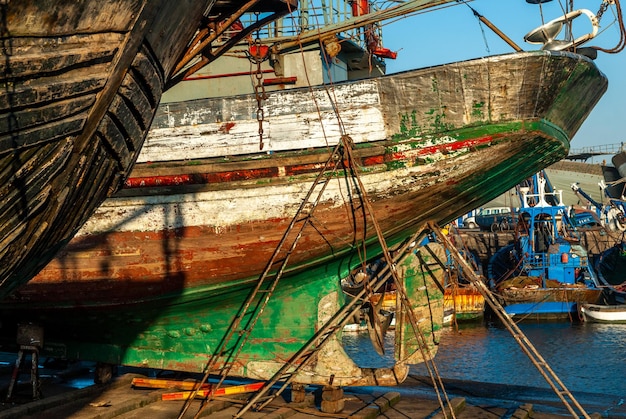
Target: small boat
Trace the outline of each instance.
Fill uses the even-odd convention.
[[[580,313],[584,321],[588,322],[607,323],[626,323],[626,305],[622,304],[612,305],[582,304],[580,307]]]
[[[524,185],[519,187],[522,204],[514,242],[502,248],[493,255],[488,264],[488,277],[491,289],[501,302],[508,314],[516,318],[532,320],[554,320],[573,319],[577,313],[577,305],[598,302],[602,292],[595,273],[590,264],[586,250],[580,245],[576,230],[571,225],[567,216],[567,208],[562,203],[562,191],[546,190],[546,175],[542,172],[537,174]]]
[[[283,15],[296,6],[295,2],[266,0],[248,3],[235,0],[215,1],[119,0],[112,1],[21,0],[3,2],[0,11],[2,31],[2,59],[0,65],[0,174],[0,299],[30,279],[53,258],[104,200],[123,185],[140,151],[163,92],[182,65],[197,56],[216,58],[225,51],[212,49],[210,39],[230,26],[223,24],[253,5],[256,12],[268,12],[268,21]],[[254,26],[241,28],[240,37],[255,30]],[[193,50],[202,40],[204,51]]]
[[[445,283],[444,296],[444,325],[449,325],[460,323],[478,321],[483,319],[485,311],[485,299],[483,295],[467,277],[463,272],[463,269],[456,263],[447,250]],[[450,228],[449,232],[453,241],[459,249],[461,256],[465,258],[474,271],[473,273],[483,277],[483,270],[479,259],[463,245],[461,237],[457,234],[455,228]]]
[[[485,308],[485,301],[484,297],[478,290],[473,287],[468,285],[463,287],[446,287],[444,294],[444,325],[449,325],[454,323],[479,321],[483,319]]]

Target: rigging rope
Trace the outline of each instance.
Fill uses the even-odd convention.
[[[597,46],[591,47],[597,50],[607,53],[618,53],[622,51],[626,45],[626,28],[624,24],[620,1],[621,0],[612,0],[615,8],[616,18],[617,23],[619,28],[620,35],[620,39],[615,47],[609,49],[605,49]],[[597,14],[596,15],[599,21],[609,6],[609,1],[603,1]]]
[[[383,249],[386,261],[394,277],[394,281],[398,282],[392,260],[370,204],[366,195],[364,186],[359,176],[356,162],[352,152],[353,141],[347,133],[337,104],[337,99],[327,54],[322,54],[329,70],[328,76],[329,82],[324,84],[324,88],[338,124],[341,140],[344,144],[343,148],[347,155],[347,170],[343,173],[348,185],[353,182],[358,199],[363,227],[361,240],[356,241],[356,220],[354,204],[354,200],[348,197],[352,210],[347,212],[353,221],[353,225],[355,244],[362,266],[365,267],[367,259],[366,242],[368,221],[366,211],[370,214],[381,245]],[[444,415],[447,419],[446,412],[440,397],[439,387],[443,392],[447,401],[448,397],[433,359],[424,352],[424,345],[418,344],[421,354],[427,367],[429,358],[433,364],[433,369],[439,381],[431,374],[431,379]],[[321,122],[322,121],[321,112],[316,98],[312,93],[312,87],[309,80],[304,57],[304,47],[300,39],[298,39],[300,52],[303,58],[305,72],[311,93]],[[420,328],[413,325],[415,335],[421,342],[425,342],[425,338]],[[318,32],[320,48],[325,48],[321,33]],[[325,125],[321,124],[323,135],[328,147],[328,139],[324,130]],[[403,292],[402,287],[397,284],[398,292]],[[369,281],[365,281],[365,287],[370,286]],[[410,306],[406,308],[407,310],[411,310]],[[352,188],[348,188],[349,194]],[[374,292],[370,288],[369,293]],[[348,178],[348,171],[351,177]]]
[[[371,206],[365,193],[364,187],[359,177],[357,166],[351,151],[352,145],[351,139],[347,134],[337,104],[337,100],[331,73],[329,72],[328,76],[330,81],[324,86],[330,105],[338,124],[341,139],[348,154],[348,166],[344,173],[344,178],[347,182],[349,196],[344,200],[348,202],[347,209],[353,221],[353,229],[355,234],[353,240],[362,264],[367,261],[366,248],[366,243],[368,220],[365,212],[369,213],[379,238],[380,244],[384,251],[387,262],[395,273],[390,256]],[[258,108],[257,117],[259,124],[260,148],[263,149],[263,129],[264,115],[262,102],[266,97],[262,81],[261,63],[266,56],[262,56],[260,41],[257,36],[255,42],[256,54],[252,54],[257,65],[255,91]],[[435,374],[439,380],[439,385],[447,398],[439,373],[431,356],[424,351],[429,349],[422,344],[418,345],[425,363],[432,362]],[[311,84],[306,66],[306,62],[303,57],[305,73],[313,101],[321,123],[323,120],[318,100],[313,93]],[[414,333],[419,342],[425,342],[426,340],[422,332],[417,325],[413,324]],[[443,412],[446,417],[445,409],[440,397],[438,385],[435,378],[431,375]],[[357,218],[362,219],[362,237],[357,238]],[[320,124],[322,133],[328,148],[329,144],[323,124]],[[302,56],[304,57],[304,47],[299,37],[297,41]],[[360,203],[360,216],[355,215],[359,209],[354,207],[355,203]],[[319,39],[320,45],[324,49],[324,43],[321,35]],[[203,407],[210,399],[210,395],[203,401]],[[404,309],[412,312],[411,306]],[[324,59],[328,61],[328,56],[323,54]],[[353,200],[355,193],[358,200]]]

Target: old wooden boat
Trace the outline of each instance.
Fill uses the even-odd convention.
[[[248,3],[240,1],[211,1],[117,0],[111,1],[21,0],[4,2],[0,10],[2,50],[0,69],[0,135],[0,167],[2,186],[0,193],[0,296],[6,295],[37,273],[71,237],[104,199],[123,185],[141,148],[165,86],[188,59],[196,55],[193,46],[220,32],[216,28],[245,11],[269,12],[266,22],[295,8],[296,4],[280,0],[271,0]],[[245,27],[240,31],[242,37],[255,28]],[[211,58],[219,56],[224,50],[214,50]],[[211,43],[204,43],[206,56],[211,47]]]
[[[108,363],[200,371],[207,364],[205,355],[223,336],[234,313],[267,264],[302,202],[312,208],[306,197],[321,170],[325,171],[324,188],[311,219],[275,293],[274,305],[254,342],[265,342],[262,352],[257,344],[245,348],[236,374],[259,378],[275,370],[276,356],[294,349],[319,320],[322,301],[342,302],[340,280],[361,263],[360,255],[378,255],[381,251],[371,217],[358,208],[368,199],[389,247],[398,245],[428,219],[444,223],[502,193],[515,183],[568,154],[569,140],[606,88],[606,80],[590,59],[572,53],[539,51],[491,57],[334,85],[330,97],[325,88],[268,93],[265,111],[265,148],[259,151],[258,120],[250,115],[257,106],[255,95],[223,99],[204,99],[163,105],[158,111],[139,160],[123,190],[103,203],[71,242],[38,276],[2,302],[4,332],[10,334],[10,324],[24,319],[45,324],[46,347],[60,356],[89,358]],[[318,382],[329,379],[323,374],[307,375]],[[329,146],[344,140],[344,146],[333,151]],[[339,170],[332,170],[327,162],[339,163]],[[368,249],[357,246],[362,239]]]
[[[575,320],[579,305],[585,303],[595,303],[599,301],[602,291],[585,249],[580,245],[580,241],[570,223],[567,213],[567,207],[562,204],[562,191],[546,190],[545,173],[537,173],[525,186],[520,187],[522,204],[514,242],[502,248],[493,255],[488,264],[488,278],[492,289],[509,315],[521,320]]]
[[[236,96],[167,101],[160,106],[136,164],[123,189],[100,205],[68,245],[33,280],[2,301],[1,314],[3,336],[12,340],[18,323],[27,321],[42,325],[45,331],[44,355],[96,360],[105,363],[204,372],[214,351],[222,355],[220,344],[233,330],[232,323],[262,277],[281,277],[254,328],[234,363],[227,363],[230,374],[260,379],[297,364],[287,361],[347,300],[339,284],[350,272],[387,250],[402,247],[427,220],[444,223],[484,203],[567,154],[571,139],[608,86],[606,78],[589,58],[572,52],[534,51],[470,60],[379,77],[288,90]],[[409,363],[425,362],[435,354],[443,312],[443,293],[412,252],[400,256],[412,308],[426,341],[417,342],[405,319],[399,329],[396,321],[396,367],[382,370],[360,369],[344,355],[338,336],[296,375],[300,383],[347,385],[394,383],[405,378]],[[284,242],[294,243],[293,249],[274,258]],[[303,58],[320,60],[319,51]],[[284,72],[282,81],[292,80]]]
[[[622,304],[611,305],[589,304],[582,304],[580,308],[580,314],[584,322],[609,323],[626,323],[626,305]]]

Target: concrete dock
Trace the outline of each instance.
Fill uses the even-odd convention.
[[[288,390],[262,410],[245,412],[243,418],[263,418],[268,419],[340,418],[363,419],[386,418],[480,418],[484,419],[513,418],[557,419],[572,416],[556,395],[548,389],[471,382],[459,380],[442,380],[446,392],[438,392],[443,405],[452,407],[454,415],[449,411],[445,417],[429,377],[410,376],[403,384],[397,387],[350,387],[344,389],[343,401],[344,407],[339,413],[323,413],[320,409],[320,388],[314,387],[308,388],[304,403],[291,403]],[[110,418],[130,419],[141,418],[162,419],[179,417],[184,401],[163,401],[162,395],[174,389],[145,389],[133,388],[131,381],[137,374],[126,373],[116,378],[106,385],[92,385],[79,389],[63,388],[63,383],[57,380],[42,380],[43,399],[28,402],[28,386],[22,386],[19,393],[22,402],[3,403],[0,409],[0,418],[32,419],[41,418],[103,419]],[[574,395],[590,417],[626,418],[626,407],[620,399],[606,395],[585,393]],[[243,405],[242,399],[230,398],[219,398],[210,402],[201,412],[200,416],[219,419],[232,418]],[[183,418],[193,418],[200,408],[200,400],[195,400],[185,414]]]

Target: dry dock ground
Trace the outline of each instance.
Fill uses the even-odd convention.
[[[447,393],[440,395],[444,403],[448,400],[455,411],[444,416],[429,377],[410,376],[400,387],[387,387],[345,388],[343,397],[344,409],[339,413],[332,414],[320,412],[320,388],[308,387],[305,403],[291,403],[289,391],[276,399],[261,411],[247,411],[243,417],[247,419],[258,418],[270,419],[341,418],[364,419],[373,418],[472,418],[482,419],[501,418],[517,418],[555,419],[572,416],[553,392],[543,389],[452,380],[443,380]],[[63,379],[49,377],[43,380],[41,388],[44,397],[36,401],[29,400],[31,388],[26,378],[18,389],[14,403],[3,402],[0,409],[0,418],[44,418],[103,419],[107,418],[130,419],[147,418],[154,419],[177,418],[181,411],[184,401],[161,401],[161,395],[175,390],[169,389],[140,389],[132,387],[131,381],[137,374],[125,373],[106,385],[92,385],[77,390],[64,387]],[[619,397],[587,393],[575,394],[577,400],[591,417],[626,418],[626,409]],[[201,416],[217,419],[232,418],[242,405],[241,400],[233,399],[219,399],[211,402],[202,412]],[[184,417],[191,418],[198,412],[200,401],[194,401]],[[0,397],[6,396],[6,388],[2,388]]]

